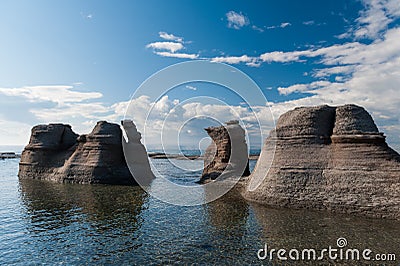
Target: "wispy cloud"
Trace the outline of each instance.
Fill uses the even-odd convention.
[[[184,48],[183,44],[182,43],[172,42],[154,42],[149,44],[148,45],[147,43],[146,48],[151,48],[155,50],[167,50],[173,53]]]
[[[249,25],[250,21],[247,17],[240,12],[241,13],[238,13],[234,11],[230,11],[226,13],[226,18],[228,22],[228,27],[230,28],[237,29],[237,30],[245,26]]]
[[[291,26],[291,23],[287,22],[283,22],[285,23],[281,23],[280,26],[281,28],[285,28],[286,27]]]
[[[211,57],[203,57],[201,58],[214,62],[218,62],[232,64],[245,64],[252,67],[257,67],[264,63],[271,63],[275,62],[280,63],[303,62],[310,58],[317,58],[320,60],[315,63],[320,63],[328,66],[335,65],[339,68],[333,68],[329,70],[325,70],[315,71],[314,77],[318,77],[327,76],[327,74],[338,74],[338,72],[351,72],[351,65],[356,65],[366,63],[373,63],[384,62],[392,57],[397,56],[399,52],[398,45],[398,41],[400,30],[395,28],[387,31],[383,37],[370,44],[366,44],[358,42],[352,42],[341,44],[336,44],[320,48],[311,47],[310,49],[293,51],[275,51],[263,53],[259,55],[252,56],[244,54],[239,56],[232,55]],[[177,49],[183,49],[182,43],[173,43],[179,46],[173,47],[160,42],[160,45],[153,43],[146,47],[156,47],[160,49],[165,49],[168,51],[155,51],[156,54],[162,56],[189,59],[195,59],[200,58],[198,53],[194,54],[190,53],[173,53]]]
[[[88,13],[80,12],[81,17],[85,19],[90,20],[94,18],[94,15],[92,13]]]
[[[360,17],[356,19],[357,25],[351,28],[345,33],[336,37],[341,38],[348,38],[353,37],[356,39],[360,39],[364,38],[371,39],[375,39],[381,36],[381,35],[391,22],[400,17],[400,5],[398,0],[362,0],[366,10],[360,11]]]
[[[350,69],[349,65],[356,65],[368,63],[368,64],[385,62],[399,55],[400,51],[397,40],[400,39],[400,28],[394,28],[387,31],[383,37],[370,44],[365,44],[358,42],[353,42],[341,44],[337,44],[325,47],[315,49],[315,48],[304,50],[282,52],[284,51],[275,51],[264,53],[258,56],[247,56],[249,55],[217,57],[210,58],[211,61],[233,64],[248,63],[250,62],[259,64],[276,62],[280,63],[299,62],[305,61],[309,58],[320,58],[317,62],[328,66],[331,65],[343,66],[340,68],[336,68],[335,71]]]
[[[278,87],[277,91],[278,90],[280,94],[285,95],[286,95],[297,92],[306,92],[311,93],[313,90],[321,88],[328,86],[339,85],[339,84],[328,82],[330,81],[314,81],[314,82],[307,84],[298,84],[292,85],[288,87]]]
[[[184,87],[190,90],[196,91],[198,89],[196,87],[189,85],[187,85]]]
[[[296,92],[305,92],[309,89],[308,88],[307,84],[295,84],[288,87],[278,87],[277,89],[281,95],[287,95]]]
[[[243,56],[232,56],[216,57],[209,59],[213,62],[226,63],[230,64],[234,64],[245,63],[250,66],[254,66],[256,65],[251,65],[257,63],[257,58],[252,57],[245,55],[241,55]]]
[[[27,99],[32,102],[43,102],[48,101],[60,104],[63,104],[73,102],[81,102],[87,100],[101,98],[102,94],[98,92],[82,92],[74,91],[72,86],[56,85],[51,86],[31,86],[16,88],[0,88],[0,94],[5,94],[3,95],[10,96],[23,97]]]
[[[99,102],[87,103],[76,103],[68,103],[63,105],[50,108],[33,108],[29,111],[34,114],[39,120],[44,121],[60,122],[67,121],[72,119],[74,120],[80,117],[87,119],[98,119],[103,117],[107,115],[112,110],[103,103]]]
[[[316,78],[320,78],[327,77],[338,74],[342,74],[346,75],[351,73],[354,71],[355,67],[355,65],[344,65],[346,66],[327,67],[328,68],[317,69],[313,70],[312,76]]]
[[[282,28],[287,28],[285,27],[291,26],[291,23],[287,22],[282,22],[281,24],[277,25],[268,26],[267,29],[271,29]]]
[[[11,145],[9,144],[23,145],[28,143],[31,129],[31,125],[24,123],[11,120],[2,119],[0,115],[0,135],[1,133],[0,145]]]
[[[268,52],[260,55],[259,58],[262,62],[268,62],[266,63],[276,62],[285,63],[287,62],[300,61],[300,57],[309,54],[309,51],[296,51],[290,52],[275,51],[271,52]]]
[[[159,32],[159,37],[165,40],[171,41],[175,41],[178,42],[183,43],[183,37],[179,37],[174,35],[175,34],[171,34],[164,32]]]
[[[225,14],[228,25],[227,23],[228,28],[232,28],[238,30],[246,26],[251,26],[251,30],[252,29],[261,33],[265,31],[265,27],[260,27],[250,22],[250,19],[245,15],[241,12],[230,11]]]
[[[263,31],[264,33],[264,29],[259,27],[255,25],[252,25],[251,27],[252,29],[262,33]]]
[[[322,57],[322,62],[326,64],[337,64],[340,60],[345,60],[344,56],[349,52],[354,52],[358,49],[364,45],[357,43],[351,43],[343,45],[336,45],[324,48],[295,51],[290,51],[286,52],[280,51],[276,51],[264,53],[258,56],[250,56],[246,55],[238,56],[224,56],[209,58],[213,62],[219,62],[231,64],[236,64],[245,63],[250,66],[258,66],[262,63],[269,63],[276,62],[280,63],[299,62],[306,61],[306,58],[318,57]],[[347,64],[351,64],[355,62],[348,61]],[[340,63],[346,63],[345,61]]]
[[[153,49],[154,54],[164,57],[176,58],[187,59],[195,59],[199,58],[199,53],[181,53],[183,52],[178,53],[176,52],[185,49],[184,43],[191,43],[189,42],[184,42],[184,38],[180,37],[164,32],[159,32],[159,37],[165,40],[171,40],[169,41],[163,41],[153,42],[146,45],[146,49],[147,48]]]
[[[34,124],[41,123],[60,122],[64,123],[67,122],[73,124],[78,132],[88,132],[92,126],[88,127],[83,125],[83,122],[89,119],[94,120],[99,120],[113,114],[113,109],[101,102],[93,102],[99,100],[103,95],[98,92],[83,92],[77,91],[74,87],[66,85],[49,86],[49,85],[30,86],[15,88],[0,88],[0,95],[7,97],[14,97],[13,101],[22,104],[27,107],[22,112],[18,119],[11,122],[9,117],[2,118],[0,115],[0,125],[2,120],[11,127],[2,127],[1,133],[2,137],[1,144],[6,138],[2,135],[13,134],[12,141],[8,143],[25,144],[29,135],[29,130]],[[19,126],[19,129],[14,128]],[[22,132],[20,135],[18,132]]]
[[[311,21],[305,21],[301,24],[308,26],[314,25],[315,23],[315,21],[313,20],[309,20]]]
[[[180,59],[196,59],[200,56],[197,54],[180,53],[162,52],[155,52],[155,54],[156,54],[163,57],[182,58]]]

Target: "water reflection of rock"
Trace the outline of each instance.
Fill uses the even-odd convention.
[[[203,257],[209,257],[207,263],[211,262],[216,265],[224,264],[229,265],[238,265],[238,258],[244,258],[239,264],[246,265],[257,263],[257,258],[254,256],[246,257],[250,254],[255,254],[253,246],[254,242],[254,237],[253,232],[249,232],[248,227],[249,206],[239,194],[237,191],[232,190],[220,198],[205,205],[203,205],[205,218],[206,230],[198,248],[206,249],[207,253]],[[207,190],[205,190],[206,195],[207,197]]]
[[[356,248],[362,251],[367,248],[371,249],[375,253],[396,253],[400,248],[400,232],[398,229],[400,226],[400,221],[371,219],[346,215],[341,215],[324,212],[316,212],[304,210],[275,209],[256,204],[251,204],[251,209],[254,213],[257,222],[262,229],[262,239],[263,243],[267,243],[269,249],[278,249],[282,248],[288,250],[295,248],[296,249],[313,248],[317,250],[321,250],[330,246],[337,248],[337,239],[342,237],[347,239],[348,245],[344,248]],[[350,265],[349,261],[336,262],[330,261],[336,265]],[[356,265],[364,265],[364,261]]]
[[[35,232],[56,230],[79,223],[80,225],[75,227],[87,226],[97,233],[112,230],[115,234],[117,230],[122,234],[130,234],[140,227],[141,223],[140,214],[145,205],[147,195],[140,187],[118,186],[99,185],[87,186],[81,186],[74,184],[61,184],[29,179],[25,180],[19,180],[21,199],[27,210],[27,218],[31,220],[32,230]]]
[[[216,232],[231,236],[241,238],[244,234],[246,229],[245,227],[247,220],[249,212],[248,204],[246,202],[235,189],[233,189],[220,198],[205,205],[206,211],[208,215],[209,223],[217,229]]]

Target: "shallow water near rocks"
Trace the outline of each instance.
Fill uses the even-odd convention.
[[[400,260],[400,221],[371,219],[338,214],[300,210],[273,209],[249,203],[232,193],[206,205],[190,207],[181,207],[164,203],[150,196],[139,187],[98,185],[55,184],[50,182],[34,180],[18,180],[18,159],[0,161],[0,264],[32,265],[37,264],[114,264],[118,265],[173,264],[265,265],[273,264],[267,260],[262,261],[257,258],[257,251],[267,243],[268,247],[277,249],[308,248],[322,249],[331,246],[335,248],[337,239],[341,237],[346,238],[348,248],[370,249],[376,253],[396,253],[397,261],[390,264],[398,265]],[[170,166],[167,160],[152,160],[172,181],[189,184],[199,179],[199,172],[188,173]],[[349,261],[330,261],[334,263],[351,265],[356,263]],[[254,160],[250,166],[254,168]]]

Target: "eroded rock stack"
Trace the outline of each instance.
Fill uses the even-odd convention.
[[[141,134],[137,130],[136,126],[132,120],[122,120],[121,123],[123,127],[126,134],[126,139],[122,142],[126,161],[129,169],[135,178],[136,182],[141,185],[148,185],[155,177],[151,170],[148,158],[147,152],[144,146],[141,142]]]
[[[273,206],[314,209],[357,214],[374,217],[400,218],[400,155],[393,150],[386,144],[384,135],[379,132],[371,116],[361,107],[354,105],[347,105],[336,107],[325,106],[312,107],[300,107],[286,113],[279,118],[276,128],[267,139],[255,168],[249,179],[249,183],[244,192],[244,197],[252,201]]]
[[[247,145],[245,139],[245,133],[243,129],[236,120],[226,122],[226,126],[210,127],[205,129],[213,141],[206,150],[204,156],[204,167],[200,183],[205,183],[209,181],[214,180],[222,174],[226,177],[233,176],[248,176],[250,173],[249,169]]]
[[[110,123],[100,120],[90,134],[77,136],[73,131],[69,125],[60,124],[38,125],[33,128],[29,144],[25,148],[21,156],[19,175],[20,178],[26,178],[50,180],[58,182],[77,183],[90,183],[115,184],[132,185],[136,183],[127,166],[124,155],[122,145],[122,132],[119,125]]]

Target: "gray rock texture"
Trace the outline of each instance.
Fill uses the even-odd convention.
[[[277,122],[276,129],[271,132],[265,143],[259,159],[255,168],[249,179],[243,194],[246,199],[263,204],[282,207],[312,209],[355,214],[372,217],[400,218],[400,155],[389,147],[385,141],[385,136],[379,132],[371,116],[364,108],[354,105],[347,105],[334,107],[326,106],[300,107],[283,114]]]
[[[198,183],[205,183],[209,181],[214,180],[223,174],[224,177],[237,176],[247,176],[250,174],[248,160],[248,154],[247,145],[245,139],[245,132],[236,120],[232,121],[227,121],[226,126],[210,127],[205,129],[213,141],[206,150],[204,156],[204,167],[201,179]]]
[[[155,177],[151,170],[148,158],[147,152],[144,146],[141,142],[141,134],[137,130],[136,126],[132,120],[122,120],[121,123],[124,129],[126,137],[122,143],[126,161],[130,171],[133,175],[137,183],[145,186],[149,184]]]
[[[69,125],[59,124],[40,125],[33,127],[29,144],[25,148],[21,156],[19,171],[19,177],[22,179],[41,179],[69,183],[84,183],[91,184],[95,183],[110,184],[135,185],[136,183],[129,170],[124,157],[122,142],[122,132],[119,125],[110,123],[100,120],[90,134],[77,136],[73,131]]]

